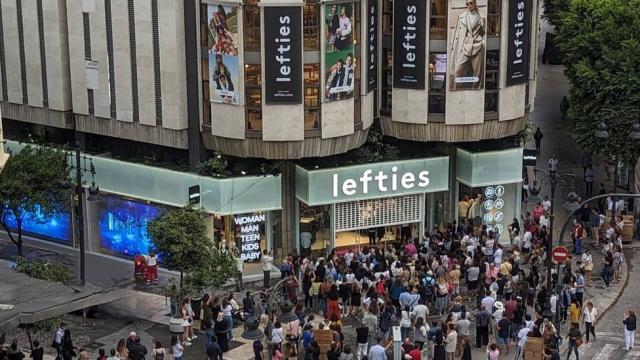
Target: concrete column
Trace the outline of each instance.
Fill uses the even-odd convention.
[[[281,260],[281,258],[292,250],[296,248],[296,241],[295,230],[297,221],[295,208],[296,204],[295,189],[295,163],[292,161],[283,161],[280,167],[281,171],[282,201],[282,227],[281,231],[282,247],[282,254],[276,254],[276,260]]]

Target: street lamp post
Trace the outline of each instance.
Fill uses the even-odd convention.
[[[86,283],[86,252],[84,231],[83,196],[84,191],[83,184],[83,172],[91,172],[92,182],[89,191],[88,201],[96,200],[99,194],[99,188],[95,183],[95,176],[96,172],[91,158],[81,154],[80,149],[80,144],[76,140],[75,145],[74,154],[69,153],[68,157],[75,156],[75,165],[71,165],[75,170],[76,174],[75,178],[76,182],[74,188],[74,197],[78,199],[75,204],[76,214],[76,227],[78,231],[79,250],[80,260],[80,281],[83,287]],[[87,167],[87,160],[89,163],[89,167]]]
[[[550,302],[552,291],[552,255],[551,257],[553,238],[554,210],[555,204],[555,194],[559,184],[563,183],[571,179],[571,184],[575,179],[575,175],[571,174],[564,174],[558,175],[535,167],[536,179],[538,173],[545,175],[549,182],[550,186],[550,191],[551,203],[549,217],[549,222],[548,237],[546,245],[546,266],[547,270],[546,289],[546,300],[545,309],[543,315],[544,317],[551,318],[553,315]]]

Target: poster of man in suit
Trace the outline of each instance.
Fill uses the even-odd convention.
[[[341,3],[339,4],[325,4],[325,32],[324,41],[325,73],[325,100],[330,101],[345,99],[353,96],[355,76],[354,42],[353,33],[354,29],[353,18],[353,3]]]

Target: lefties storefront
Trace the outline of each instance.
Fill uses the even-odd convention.
[[[449,189],[449,158],[445,156],[431,158],[404,160],[322,169],[308,169],[297,165],[295,173],[297,205],[296,209],[297,223],[296,233],[298,251],[304,255],[323,256],[332,249],[343,251],[349,248],[356,250],[370,243],[376,243],[406,239],[420,238],[438,211],[442,211],[432,197]]]

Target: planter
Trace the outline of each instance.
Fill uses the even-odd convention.
[[[174,334],[182,334],[184,331],[182,324],[182,319],[180,318],[171,317],[169,321],[169,331]]]

